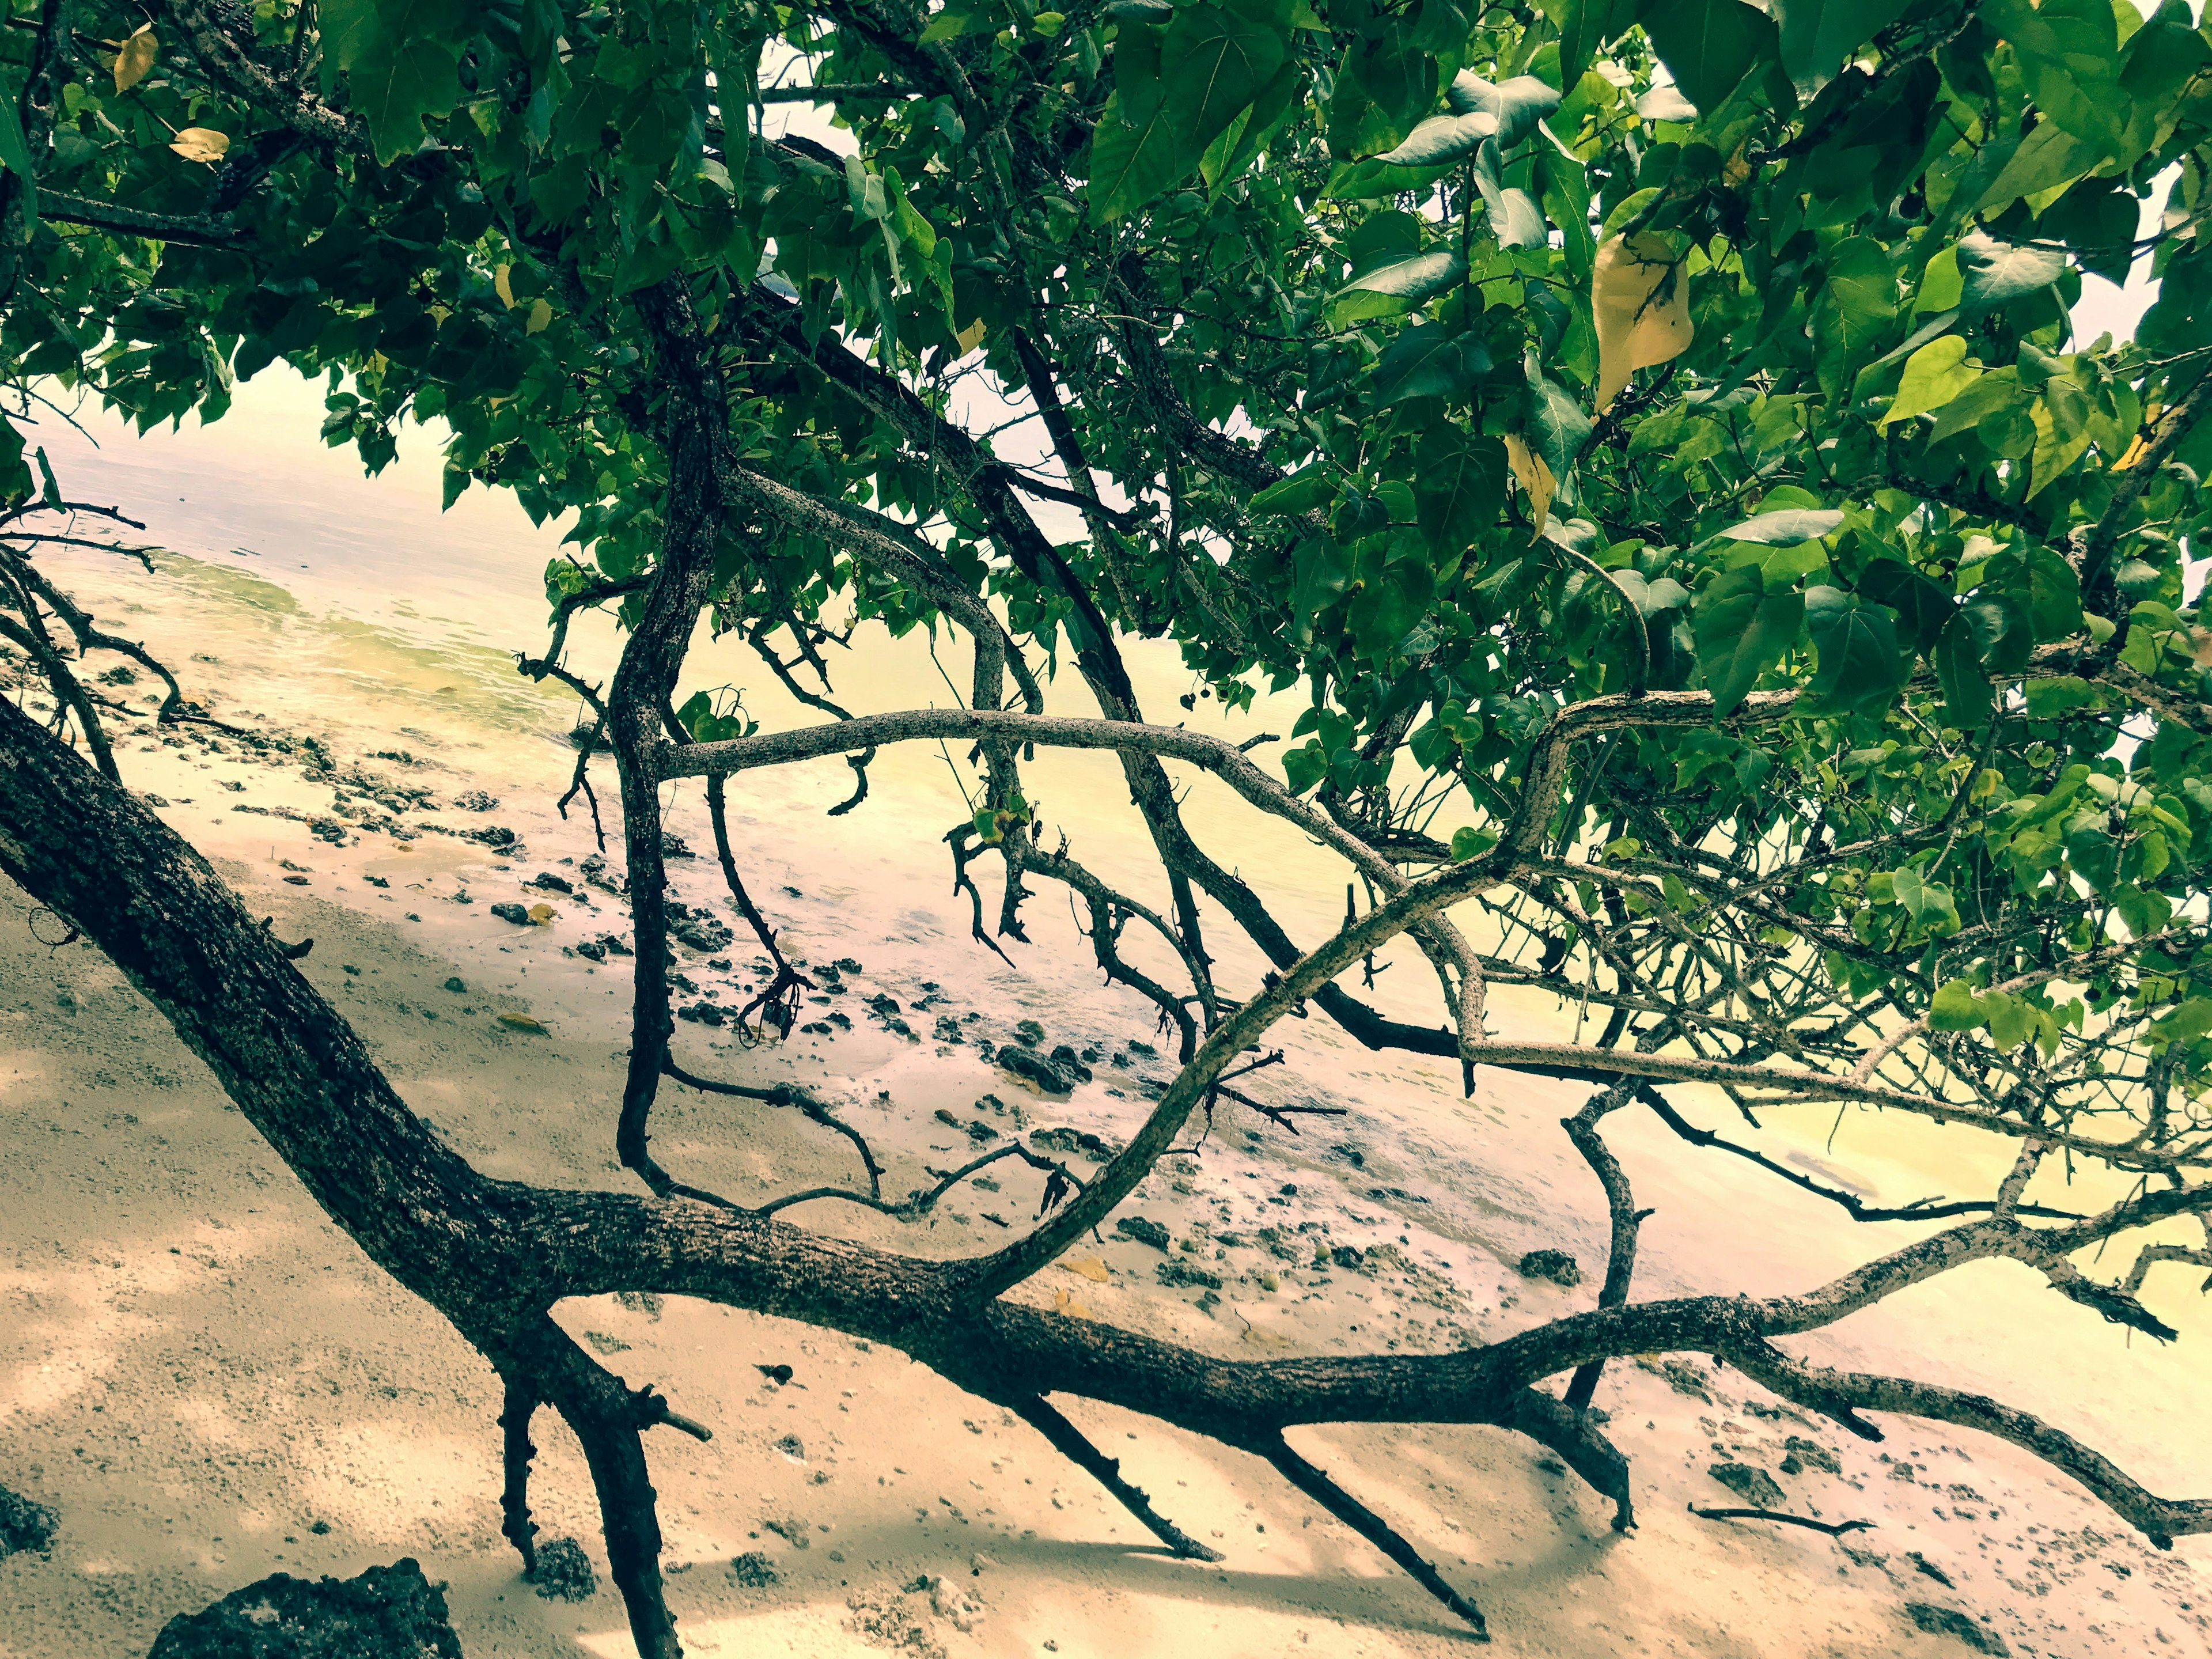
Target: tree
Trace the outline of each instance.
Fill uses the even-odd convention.
[[[2011,1258],[2105,1319],[2170,1338],[2137,1293],[2160,1263],[2212,1261],[2162,1224],[2212,1225],[2212,972],[2203,903],[2212,822],[2212,702],[2185,561],[2212,453],[2212,46],[2177,0],[2148,17],[2106,2],[1554,0],[1528,7],[1146,0],[1036,12],[1020,0],[654,3],[17,0],[0,138],[1,343],[15,384],[82,386],[143,423],[222,411],[231,383],[281,358],[330,382],[325,437],[381,465],[408,416],[449,424],[448,497],[481,483],[576,526],[546,578],[553,637],[521,671],[573,685],[611,746],[637,947],[632,1045],[615,1145],[646,1194],[542,1191],[483,1178],[431,1134],[212,872],[119,787],[87,658],[125,649],[38,571],[42,542],[98,531],[11,428],[0,633],[51,684],[38,714],[0,703],[0,867],[104,950],[163,1011],[336,1221],[481,1349],[507,1382],[507,1534],[529,1563],[529,1421],[550,1403],[584,1443],[640,1652],[674,1656],[641,1431],[676,1418],[574,1346],[546,1316],[557,1299],[621,1289],[692,1294],[882,1340],[1028,1419],[1180,1553],[1201,1553],[1044,1401],[1054,1390],[1124,1403],[1262,1455],[1480,1630],[1480,1613],[1281,1431],[1312,1420],[1487,1422],[1537,1438],[1631,1516],[1626,1464],[1588,1410],[1610,1357],[1700,1351],[1870,1438],[1869,1412],[1915,1414],[1995,1433],[2063,1468],[2158,1543],[2212,1528],[2212,1500],[2160,1498],[2056,1425],[1934,1383],[1809,1365],[1786,1342],[1966,1261]],[[1156,1006],[1182,1066],[1127,1146],[1088,1180],[1025,1147],[1048,1200],[1036,1228],[987,1256],[926,1263],[770,1214],[834,1199],[896,1212],[862,1142],[866,1187],[743,1209],[654,1159],[648,1125],[663,1079],[743,1094],[676,1056],[657,785],[705,777],[726,877],[778,972],[748,1017],[785,1026],[805,981],[743,886],[722,819],[729,779],[811,757],[851,757],[857,810],[881,746],[933,738],[973,744],[977,811],[945,836],[981,950],[1020,939],[1030,881],[1078,895],[1100,968]],[[1238,1056],[1307,1001],[1363,1042],[1594,1085],[1567,1130],[1605,1190],[1614,1231],[1599,1308],[1449,1354],[1234,1364],[1002,1299],[1127,1197],[1194,1111],[1231,1097]],[[1638,1212],[1602,1125],[1634,1105],[1856,1216],[1926,1220],[1926,1237],[1800,1297],[1631,1299]],[[1820,1103],[1917,1114],[2015,1148],[2012,1173],[1987,1197],[1877,1211],[1688,1121],[1664,1088],[1717,1084],[1748,1117]],[[1183,825],[1167,763],[1200,768],[1342,856],[1370,901],[1329,940],[1303,946]],[[1037,836],[1019,768],[1034,744],[1114,751],[1159,855],[1163,896],[1126,895]],[[1139,708],[1118,641],[1167,635],[1224,704],[1304,684],[1312,700],[1275,769]],[[974,651],[967,708],[852,714],[835,700],[832,653],[873,627],[964,634]],[[828,719],[774,732],[672,691],[702,615]],[[1339,981],[1401,933],[1433,964],[1441,1023],[1389,1019]],[[1012,465],[949,412],[973,376],[1035,408],[1060,473]],[[2069,316],[2087,275],[2116,281],[2147,257],[2161,285],[2134,340],[2077,339]],[[1495,984],[1549,988],[1583,1013],[1573,1042],[1527,1042],[1485,1024]],[[614,606],[628,642],[605,686],[562,665],[568,619]],[[766,107],[797,100],[833,107],[853,151],[763,135]],[[1218,984],[1205,928],[1237,929],[1275,965],[1259,985]],[[2075,1214],[2054,1177],[2109,1171],[2125,1195]],[[1052,713],[1043,671],[1069,665],[1103,718]],[[1056,544],[1034,514],[1047,501],[1079,510],[1086,534]],[[197,717],[173,680],[160,718]],[[777,1097],[850,1136],[819,1102]]]

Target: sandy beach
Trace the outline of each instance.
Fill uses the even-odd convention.
[[[318,1212],[157,1016],[102,960],[11,892],[0,900],[0,1480],[61,1517],[52,1550],[0,1559],[0,1656],[143,1655],[165,1620],[273,1571],[343,1575],[408,1555],[441,1581],[471,1659],[628,1652],[578,1449],[549,1417],[533,1494],[544,1535],[580,1539],[603,1584],[576,1604],[536,1595],[498,1532],[497,1386],[489,1368],[426,1307],[398,1290]],[[1224,1552],[1218,1566],[1176,1561],[1029,1429],[880,1347],[677,1298],[564,1304],[557,1316],[635,1385],[650,1382],[715,1436],[653,1443],[674,1605],[698,1654],[1277,1655],[1433,1655],[1468,1639],[1417,1588],[1259,1464],[1127,1413],[1061,1401],[1178,1524]],[[1843,1437],[1706,1361],[1615,1365],[1598,1396],[1638,1473],[1638,1530],[1613,1534],[1608,1507],[1529,1443],[1487,1429],[1316,1428],[1297,1443],[1402,1529],[1486,1611],[1502,1651],[1555,1656],[2209,1653],[2204,1540],[2159,1553],[2070,1485],[2000,1443],[1893,1420],[1879,1448]],[[404,1096],[483,1170],[536,1182],[623,1186],[611,1145],[627,994],[621,902],[588,878],[589,821],[551,811],[568,767],[563,705],[518,685],[439,727],[366,705],[348,720],[286,720],[273,664],[310,675],[332,622],[261,597],[259,646],[197,652],[195,692],[254,738],[141,731],[119,745],[127,778],[290,939],[315,940],[301,968],[368,1036]],[[1344,1110],[1294,1138],[1241,1110],[1153,1176],[1108,1233],[1018,1294],[1232,1356],[1435,1347],[1494,1338],[1593,1297],[1515,1271],[1540,1246],[1601,1261],[1600,1195],[1552,1123],[1580,1100],[1572,1086],[1486,1075],[1470,1101],[1437,1066],[1364,1054],[1316,1019],[1285,1030],[1289,1097]],[[678,1050],[719,1076],[808,1082],[850,1114],[904,1191],[1005,1136],[1125,1136],[1171,1069],[1141,1003],[1096,984],[1066,915],[1034,905],[1036,944],[1010,968],[970,944],[930,837],[902,817],[822,819],[849,775],[827,765],[740,795],[740,861],[823,984],[790,1040],[747,1048],[729,1025],[680,1024]],[[2150,1304],[2186,1335],[2165,1352],[2053,1302],[2028,1275],[1990,1264],[1910,1294],[1822,1339],[1813,1352],[1997,1391],[2089,1437],[2161,1490],[2212,1486],[2204,1307],[2184,1272],[2152,1282]],[[1854,1228],[1831,1207],[1633,1121],[1615,1139],[1654,1219],[1638,1290],[1799,1288],[1914,1235],[1900,1225]],[[656,1152],[685,1177],[745,1202],[855,1175],[850,1146],[792,1112],[670,1089],[655,1115]],[[1964,1180],[1990,1153],[1856,1117],[1766,1135],[1766,1151],[1894,1201]],[[820,1203],[793,1218],[924,1255],[975,1251],[1036,1212],[1039,1177],[1009,1162],[910,1224]],[[1767,1470],[1798,1513],[1875,1524],[1843,1538],[1686,1513],[1741,1500],[1709,1472],[1731,1463]],[[1094,1082],[1047,1099],[982,1057],[1027,1021],[1091,1059]],[[681,1005],[735,1006],[757,954],[743,933],[720,949],[683,948]],[[234,605],[240,577],[176,558],[162,578],[202,607]],[[702,915],[733,922],[710,859],[675,861],[678,894]],[[191,644],[190,605],[137,617],[156,648]],[[84,568],[116,603],[155,600],[150,580]],[[672,819],[694,848],[711,845],[694,794]],[[1072,762],[1046,800],[1101,799]],[[1558,1022],[1573,1013],[1533,998],[1498,1018]],[[417,675],[434,701],[451,655]],[[493,905],[546,908],[520,926]]]

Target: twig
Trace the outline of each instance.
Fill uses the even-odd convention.
[[[1686,1506],[1689,1513],[1700,1518],[1715,1521],[1741,1519],[1757,1519],[1799,1526],[1832,1536],[1841,1536],[1854,1531],[1871,1528],[1876,1524],[1869,1520],[1857,1519],[1840,1523],[1829,1523],[1808,1517],[1759,1508],[1705,1509],[1692,1503]]]

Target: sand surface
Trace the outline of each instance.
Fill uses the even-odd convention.
[[[498,1391],[489,1365],[332,1227],[155,1013],[100,957],[2,890],[0,910],[0,1484],[53,1507],[62,1525],[51,1553],[0,1559],[0,1656],[142,1656],[165,1620],[274,1571],[345,1575],[409,1554],[443,1582],[471,1659],[629,1653],[618,1598],[541,1600],[498,1534]],[[650,1382],[715,1437],[653,1442],[672,1599],[692,1654],[1437,1655],[1470,1646],[1447,1613],[1258,1462],[1127,1413],[1060,1401],[1179,1524],[1226,1553],[1218,1567],[1177,1562],[1030,1430],[881,1347],[678,1297],[565,1304],[557,1316],[635,1386]],[[568,768],[565,705],[514,683],[495,653],[428,652],[341,627],[224,570],[168,562],[172,601],[138,629],[191,670],[217,712],[267,733],[320,733],[335,772],[216,736],[125,738],[125,773],[287,938],[316,940],[301,968],[371,1041],[404,1097],[490,1175],[628,1188],[611,1155],[629,963],[576,952],[627,927],[620,902],[582,878],[589,822],[551,812]],[[1407,1535],[1486,1611],[1501,1651],[1536,1655],[1849,1656],[1971,1652],[1906,1610],[1949,1610],[2026,1655],[2208,1653],[2210,1540],[2156,1553],[2068,1481],[1999,1443],[1890,1419],[1882,1446],[1848,1440],[1701,1360],[1613,1365],[1598,1396],[1637,1472],[1640,1528],[1616,1537],[1609,1508],[1528,1443],[1495,1430],[1323,1426],[1293,1440]],[[1294,1139],[1239,1109],[1122,1209],[1168,1229],[1168,1252],[1112,1231],[1017,1294],[1237,1357],[1437,1347],[1498,1336],[1595,1299],[1515,1272],[1528,1249],[1565,1248],[1595,1279],[1604,1244],[1600,1194],[1555,1126],[1580,1090],[1492,1075],[1466,1101],[1442,1067],[1364,1054],[1318,1019],[1286,1024],[1277,1098],[1342,1109]],[[879,780],[945,798],[824,819],[850,776],[835,763],[740,793],[744,866],[801,958],[860,963],[804,1012],[815,1030],[749,1050],[727,1026],[679,1025],[685,1063],[747,1081],[799,1078],[836,1099],[878,1148],[898,1194],[1000,1137],[1057,1127],[1119,1139],[1170,1072],[1143,1004],[1097,983],[1058,894],[1030,906],[1035,943],[1009,968],[969,943],[929,826],[958,815],[936,755],[888,757]],[[2085,1436],[2168,1495],[2212,1493],[2212,1326],[2188,1269],[2164,1269],[2146,1298],[2185,1339],[2163,1350],[2057,1301],[2026,1270],[1987,1263],[1900,1297],[1802,1351],[1991,1391]],[[1836,1210],[1624,1114],[1608,1133],[1650,1206],[1639,1292],[1799,1290],[1916,1233],[1851,1225]],[[669,1089],[655,1115],[655,1152],[679,1176],[745,1201],[858,1174],[849,1146],[792,1113]],[[1928,1128],[1825,1114],[1746,1139],[1892,1203],[1985,1179],[1997,1152]],[[910,1224],[819,1203],[790,1218],[925,1255],[983,1250],[1036,1213],[1040,1178],[1009,1162]],[[1726,1461],[1767,1468],[1800,1513],[1876,1522],[1850,1537],[1692,1518],[1685,1506],[1737,1502],[1707,1471]],[[533,1498],[544,1536],[575,1535],[604,1571],[589,1484],[573,1439],[544,1413]],[[1038,791],[1095,865],[1140,872],[1141,849],[1100,828],[1117,781],[1068,762]],[[981,1057],[1026,1018],[1097,1059],[1095,1083],[1043,1099]],[[743,932],[721,952],[684,950],[685,1001],[737,1002],[757,955]],[[1211,824],[1252,868],[1279,873],[1312,851],[1226,816]],[[738,927],[704,858],[675,864],[679,896]],[[366,702],[303,714],[285,687],[348,672]],[[1504,1000],[1498,1020],[1565,1030],[1574,1011]],[[1834,1453],[1838,1471],[1779,1472],[1791,1435]],[[676,794],[672,823],[696,848],[710,846],[695,792]],[[1218,1293],[1160,1283],[1170,1261],[1220,1277]],[[75,571],[125,609],[137,577]],[[489,909],[544,902],[550,921],[518,928]],[[730,1562],[763,1554],[778,1581],[748,1588]],[[1327,884],[1292,923],[1310,939],[1327,920]],[[1414,966],[1382,993],[1415,1009]],[[495,823],[525,851],[466,838]]]

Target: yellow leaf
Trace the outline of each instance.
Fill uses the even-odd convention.
[[[538,1035],[550,1035],[548,1030],[539,1021],[527,1015],[502,1012],[497,1017],[498,1022],[514,1030]]]
[[[987,331],[985,322],[980,317],[955,336],[955,340],[963,353],[973,349],[982,341]]]
[[[1626,384],[1634,370],[1667,362],[1689,347],[1693,332],[1689,313],[1686,271],[1675,261],[1663,239],[1644,232],[1632,238],[1616,236],[1599,248],[1593,266],[1591,302],[1600,350],[1600,371],[1595,408],[1601,414]]]
[[[1065,1290],[1056,1291],[1054,1312],[1073,1317],[1089,1319],[1096,1316],[1087,1305],[1073,1297]]]
[[[158,42],[149,25],[143,25],[133,34],[123,42],[113,65],[114,82],[118,94],[128,91],[149,72],[158,58]]]
[[[531,306],[526,325],[526,334],[532,335],[542,331],[549,325],[553,315],[552,307],[547,300],[541,296],[534,301]]]
[[[2154,403],[2145,407],[2140,428],[2124,452],[2113,465],[2114,470],[2125,471],[2132,467],[2147,451],[2149,446],[2143,433],[2156,433],[2164,412],[2160,405]]]
[[[511,264],[502,264],[496,268],[495,277],[495,289],[504,304],[510,310],[518,304],[510,283]]]
[[[210,129],[193,127],[179,131],[170,148],[186,160],[211,164],[221,161],[227,153],[230,142],[228,135]]]
[[[1510,469],[1529,498],[1530,511],[1534,527],[1532,540],[1541,535],[1547,521],[1548,511],[1557,484],[1543,458],[1532,451],[1519,434],[1507,434],[1504,440]]]
[[[1097,1258],[1085,1257],[1064,1260],[1055,1264],[1062,1269],[1102,1284],[1108,1283],[1109,1279],[1109,1270],[1103,1261]]]
[[[531,906],[527,913],[532,921],[543,924],[553,919],[556,912],[549,903],[541,902]]]

